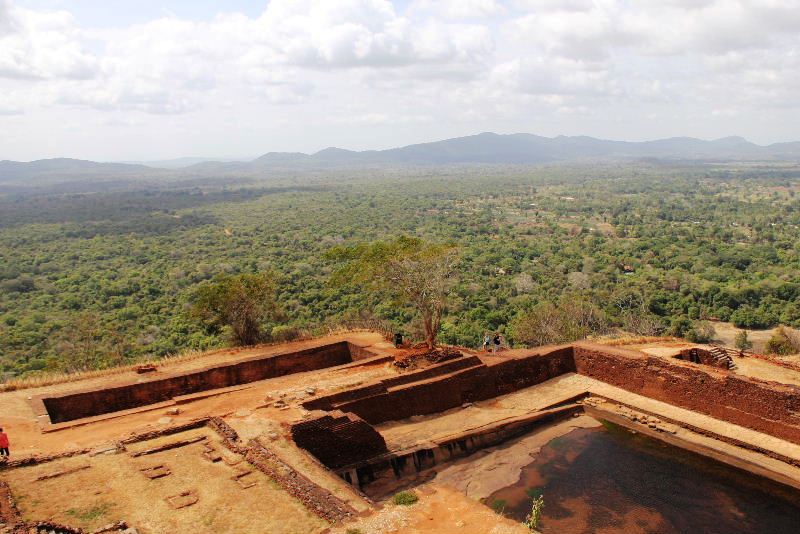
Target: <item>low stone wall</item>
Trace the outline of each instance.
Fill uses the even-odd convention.
[[[356,510],[330,492],[317,485],[282,460],[272,451],[256,440],[250,440],[246,445],[241,442],[237,432],[220,417],[209,418],[208,426],[220,435],[226,448],[237,454],[244,456],[246,461],[273,480],[288,493],[299,500],[307,509],[324,519],[331,522],[335,522],[350,518],[356,515]]]
[[[345,341],[289,353],[253,357],[228,364],[206,367],[200,370],[169,375],[165,377],[100,389],[88,389],[40,398],[53,424],[149,405],[170,400],[175,397],[213,389],[228,387],[295,373],[320,369],[345,364],[353,361],[350,343]],[[359,348],[359,355],[368,351]]]
[[[800,387],[758,380],[710,367],[701,367],[677,360],[670,361],[635,351],[579,342],[574,348],[575,365],[579,373],[635,393],[707,415],[800,444]]]
[[[82,448],[80,449],[73,449],[58,453],[46,455],[33,455],[6,461],[0,462],[0,470],[36,465],[50,462],[65,458],[77,456],[90,453],[93,449],[89,448]]]
[[[202,417],[183,423],[175,424],[155,430],[146,431],[137,433],[133,433],[124,438],[117,441],[118,448],[122,448],[126,445],[154,439],[168,435],[184,432],[209,425],[210,417]]]

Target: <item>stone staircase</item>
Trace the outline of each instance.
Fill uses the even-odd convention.
[[[733,360],[729,352],[723,348],[714,346],[710,351],[711,356],[715,364],[720,367],[730,370],[736,370],[737,366]]]

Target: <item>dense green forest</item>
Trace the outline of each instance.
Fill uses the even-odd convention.
[[[325,253],[335,246],[410,235],[459,247],[458,283],[442,323],[441,341],[476,346],[484,330],[506,330],[520,312],[542,303],[581,298],[593,302],[613,325],[636,331],[631,321],[647,318],[649,330],[683,334],[696,319],[713,317],[750,328],[800,324],[800,170],[793,167],[637,165],[460,168],[366,171],[272,178],[224,185],[188,182],[121,191],[0,196],[0,364],[6,377],[46,370],[74,370],[226,344],[226,333],[198,322],[190,311],[199,287],[224,274],[269,272],[274,276],[280,313],[264,330],[279,333],[357,319],[382,318],[411,333],[411,310],[395,307],[389,299],[353,287],[330,284],[333,266]]]

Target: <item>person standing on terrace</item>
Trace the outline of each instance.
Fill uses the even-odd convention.
[[[3,430],[4,429],[0,428],[0,457],[6,457],[6,458],[10,456],[9,448],[10,444],[8,436]]]
[[[492,342],[492,353],[497,353],[499,350],[501,346],[502,340],[501,336],[499,332],[495,332]]]

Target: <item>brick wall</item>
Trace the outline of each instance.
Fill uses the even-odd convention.
[[[549,347],[525,357],[515,358],[459,369],[428,378],[427,370],[402,376],[413,377],[416,381],[409,383],[390,382],[394,387],[387,389],[385,381],[367,386],[358,390],[341,394],[333,399],[323,397],[314,401],[314,408],[326,408],[326,404],[342,411],[355,413],[371,424],[378,424],[389,421],[403,419],[416,415],[427,415],[457,407],[465,403],[488,399],[540,383],[575,369],[570,346]]]
[[[284,375],[340,365],[351,362],[350,347],[346,341],[291,353],[254,357],[226,365],[211,366],[195,371],[170,375],[165,377],[103,389],[90,389],[41,398],[53,424],[167,401],[175,397],[213,389],[233,386]]]
[[[328,467],[335,468],[343,467],[387,452],[387,448],[384,438],[368,423],[354,414],[337,411],[327,413],[317,412],[316,417],[294,424],[291,428],[292,437],[297,445],[309,451]]]
[[[753,379],[711,367],[701,367],[677,360],[671,361],[633,351],[588,344],[576,344],[574,351],[575,364],[579,373],[635,393],[779,437],[800,444],[800,387]]]

